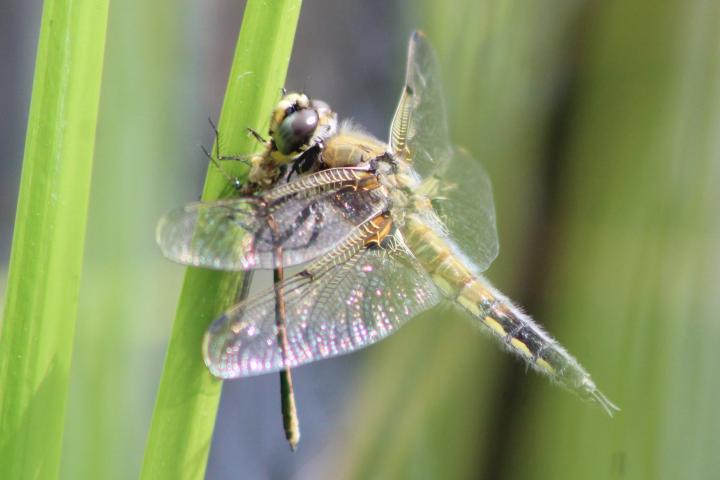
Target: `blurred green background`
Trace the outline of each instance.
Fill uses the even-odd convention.
[[[384,139],[403,79],[406,38],[415,26],[426,30],[441,59],[453,137],[484,163],[494,182],[501,252],[488,276],[558,338],[586,366],[605,393],[623,409],[614,419],[529,372],[447,307],[428,312],[389,339],[358,354],[297,369],[294,375],[304,436],[298,452],[290,454],[282,434],[276,375],[226,383],[207,470],[207,478],[523,478],[710,479],[720,471],[720,381],[715,345],[720,341],[720,91],[720,3],[712,1],[573,1],[465,0],[410,2],[312,0],[303,5],[287,85],[328,101],[344,117],[350,117]],[[138,473],[183,269],[164,260],[154,244],[154,224],[163,211],[198,197],[206,162],[197,145],[213,142],[206,118],[217,116],[242,15],[242,5],[230,1],[184,2],[128,0],[111,4],[88,232],[62,467],[62,478],[134,478]],[[7,267],[41,3],[0,1],[0,269]]]

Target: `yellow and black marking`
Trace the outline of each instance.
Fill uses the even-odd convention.
[[[455,300],[477,319],[510,350],[514,352],[535,368],[561,381],[566,368],[578,365],[550,336],[546,334],[530,319],[490,286],[482,277],[471,272],[460,258],[454,254],[443,239],[431,228],[418,219],[411,216],[407,221],[407,227],[404,231],[406,240],[419,260],[441,290],[449,297]]]
[[[546,334],[525,315],[523,314],[506,299],[498,296],[477,279],[472,279],[458,292],[457,301],[471,313],[481,320],[483,324],[509,348],[521,357],[527,362],[548,375],[555,376],[562,373],[569,360],[554,340]]]
[[[365,239],[364,243],[366,248],[370,248],[379,247],[387,236],[392,232],[393,224],[391,217],[386,213],[377,216],[370,220],[369,221],[369,234]]]
[[[376,175],[369,173],[367,173],[356,181],[351,187],[356,191],[367,191],[374,190],[380,187],[380,184]]]

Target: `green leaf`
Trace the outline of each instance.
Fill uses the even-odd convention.
[[[221,382],[210,375],[204,365],[201,354],[201,342],[207,325],[234,299],[240,275],[200,269],[188,269],[167,353],[144,460],[142,476],[147,479],[178,478],[203,478],[221,389]],[[258,144],[245,133],[248,126],[264,132],[267,128],[270,113],[281,94],[301,6],[301,0],[284,0],[273,2],[250,0],[246,8],[218,127],[221,134],[221,153],[236,155],[257,152]],[[214,167],[210,167],[202,199],[216,199],[228,191],[228,180]],[[245,173],[242,165],[228,162],[225,170],[242,178]]]
[[[0,346],[0,478],[51,478],[57,476],[60,458],[85,232],[108,11],[108,1],[46,0],[43,10],[23,165],[10,263],[3,329]]]

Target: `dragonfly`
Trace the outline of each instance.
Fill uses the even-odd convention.
[[[589,374],[576,359],[529,316],[492,285],[483,274],[499,253],[491,182],[482,165],[465,150],[451,144],[436,54],[422,31],[411,34],[403,89],[385,143],[349,122],[339,122],[325,102],[309,100],[297,93],[283,99],[273,113],[271,133],[264,152],[252,161],[251,195],[218,201],[193,203],[169,212],[158,224],[157,240],[166,257],[187,265],[234,271],[247,271],[299,265],[302,270],[272,287],[231,307],[209,326],[203,341],[203,359],[212,374],[225,380],[275,372],[362,349],[394,333],[409,320],[443,302],[454,302],[483,330],[536,371],[603,408],[610,415],[619,409],[598,388]],[[278,294],[282,297],[284,326],[278,327]]]

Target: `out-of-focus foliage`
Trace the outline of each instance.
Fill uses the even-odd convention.
[[[636,2],[632,9],[626,2],[612,1],[587,12],[584,56],[577,67],[575,104],[567,134],[564,168],[556,198],[557,218],[553,223],[552,266],[548,273],[543,302],[546,316],[563,320],[556,330],[584,360],[624,409],[613,421],[591,414],[571,398],[557,398],[544,388],[531,389],[538,408],[526,409],[508,426],[529,432],[516,437],[516,447],[502,465],[509,477],[699,479],[714,478],[720,467],[720,438],[720,378],[717,374],[719,340],[720,230],[720,138],[720,6],[713,2]]]
[[[198,88],[193,72],[198,68],[197,61],[186,61],[196,53],[193,37],[184,31],[183,9],[173,7],[172,2],[144,2],[131,0],[111,7],[91,203],[73,372],[61,477],[70,479],[89,478],[124,479],[138,474],[171,322],[180,286],[180,276],[155,252],[154,227],[158,217],[166,209],[190,195],[198,196],[199,188],[188,186],[188,192],[180,192],[176,186],[188,181],[193,170],[200,170],[205,164],[177,160],[197,155],[193,133],[205,128],[203,111],[192,101]],[[192,123],[172,120],[194,116]]]
[[[155,255],[153,231],[157,218],[170,203],[184,198],[172,185],[185,181],[195,164],[176,161],[195,152],[193,142],[183,140],[191,135],[188,124],[167,120],[187,116],[200,116],[192,102],[179,104],[177,97],[190,97],[197,86],[188,74],[194,65],[181,60],[193,55],[192,37],[183,39],[183,13],[166,2],[141,3],[132,1],[111,10],[106,62],[98,132],[98,143],[91,201],[85,273],[81,298],[76,351],[62,471],[64,478],[126,478],[139,472],[151,412],[179,284],[179,277],[171,275],[173,269]],[[198,118],[192,128],[203,129],[202,118]]]

